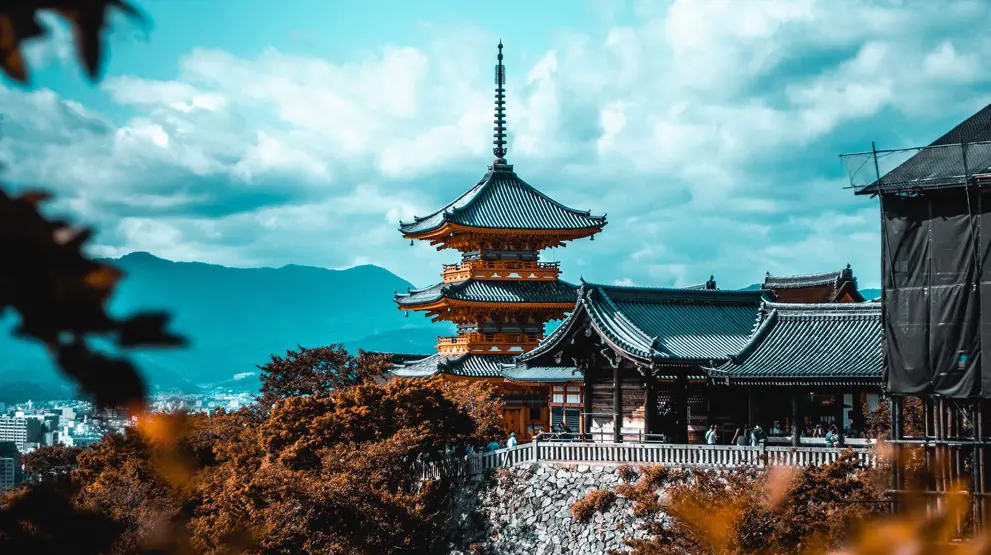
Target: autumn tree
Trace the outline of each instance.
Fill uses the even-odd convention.
[[[26,454],[22,458],[25,474],[30,477],[32,481],[37,483],[46,482],[51,482],[58,485],[65,486],[71,482],[71,474],[77,465],[77,458],[82,451],[80,447],[57,445],[51,446],[42,446]]]
[[[484,443],[500,432],[498,421],[489,412],[499,406],[495,392],[489,387],[454,385],[438,380],[393,380],[384,384],[367,382],[354,386],[291,397],[277,404],[261,427],[246,427],[242,435],[222,448],[219,465],[200,482],[201,503],[191,524],[197,547],[208,553],[220,553],[228,539],[247,528],[257,540],[260,552],[301,553],[426,553],[439,533],[445,500],[444,489],[436,484],[421,488],[413,463],[419,452],[440,451],[447,445]]]
[[[904,434],[908,437],[923,437],[925,432],[925,422],[923,400],[917,397],[904,397],[902,404],[902,417]],[[880,439],[890,439],[891,408],[889,399],[881,399],[874,410],[864,410],[866,428],[870,437]]]
[[[384,375],[392,366],[388,355],[374,354],[359,350],[357,355],[352,355],[340,344],[314,348],[297,346],[297,350],[287,350],[285,356],[272,355],[270,361],[260,367],[262,380],[260,404],[265,407],[269,407],[279,399],[331,391],[357,385]]]

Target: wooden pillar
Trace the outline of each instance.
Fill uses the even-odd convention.
[[[672,398],[676,424],[672,441],[679,444],[686,444],[689,442],[688,425],[687,378],[682,373],[677,377],[674,386]]]
[[[864,403],[862,397],[864,394],[858,390],[852,394],[853,403],[851,418],[851,426],[852,428],[861,432],[865,432],[866,425],[865,424]]]
[[[801,396],[802,392],[798,389],[794,389],[791,394],[792,413],[791,416],[792,425],[791,434],[791,441],[793,446],[799,446],[801,442],[801,431],[800,427],[802,423],[800,406],[801,402]]]
[[[584,441],[595,441],[590,435],[592,432],[592,418],[591,414],[593,409],[592,401],[593,397],[592,385],[589,376],[592,371],[592,368],[586,368],[584,384],[582,392],[583,398],[583,407],[582,422],[583,428],[582,433],[585,434]]]
[[[835,393],[833,397],[835,406],[834,413],[836,420],[837,433],[839,434],[840,442],[842,443],[844,435],[844,424],[845,418],[844,397],[843,393]]]
[[[984,495],[988,488],[986,478],[985,471],[987,451],[984,446],[986,437],[985,430],[985,425],[988,412],[986,402],[983,398],[978,399],[976,425],[977,427],[976,434],[979,444],[977,456],[974,463],[978,470],[978,498],[979,512],[981,516],[979,521],[983,530],[986,523],[987,513],[986,499]]]
[[[650,441],[652,437],[649,437],[653,432],[656,410],[656,402],[654,380],[652,373],[648,370],[644,381],[645,393],[644,422],[644,441]]]
[[[620,368],[618,364],[613,370],[613,381],[614,393],[613,397],[614,435],[614,441],[618,443],[622,442],[622,396]]]
[[[904,462],[901,457],[901,444],[897,443],[892,443],[892,453],[893,463],[891,466],[891,480],[890,484],[892,504],[892,511],[896,513],[899,511],[903,466]],[[902,419],[901,420],[902,397],[893,395],[890,399],[890,438],[895,442],[903,438]]]
[[[983,528],[983,515],[981,499],[982,495],[982,486],[979,465],[980,458],[978,445],[980,441],[981,402],[979,400],[974,403],[971,414],[972,434],[973,443],[971,468],[972,472],[972,487],[973,517],[975,532],[981,532]]]
[[[753,397],[752,388],[748,386],[746,390],[747,394],[747,428],[752,429],[754,425],[753,404]]]

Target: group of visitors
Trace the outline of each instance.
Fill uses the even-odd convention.
[[[752,428],[745,426],[736,429],[729,444],[741,446],[758,446],[765,442],[767,436],[759,423]],[[828,447],[839,447],[842,441],[842,437],[834,423],[823,434],[821,425],[817,425],[811,437],[823,437]],[[711,425],[705,433],[704,438],[705,443],[709,445],[715,445],[719,443],[719,434],[715,425]],[[772,429],[772,435],[779,436],[784,434],[776,422]]]

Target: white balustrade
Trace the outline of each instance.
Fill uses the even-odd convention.
[[[585,464],[627,464],[660,465],[675,468],[723,469],[746,468],[765,468],[775,466],[803,467],[813,465],[824,465],[837,461],[844,453],[852,452],[862,467],[876,466],[876,455],[872,449],[864,447],[846,448],[771,446],[702,445],[650,443],[601,443],[559,442],[547,441],[522,444],[509,448],[424,464],[422,468],[423,479],[437,479],[444,475],[457,474],[477,474],[491,470],[529,464],[540,461],[558,463]]]

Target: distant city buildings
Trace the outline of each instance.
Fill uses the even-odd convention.
[[[19,451],[23,451],[27,442],[27,420],[22,412],[19,412],[14,415],[6,415],[0,416],[0,442],[13,442]]]
[[[16,486],[21,480],[20,453],[14,442],[10,441],[0,441],[0,491]]]

